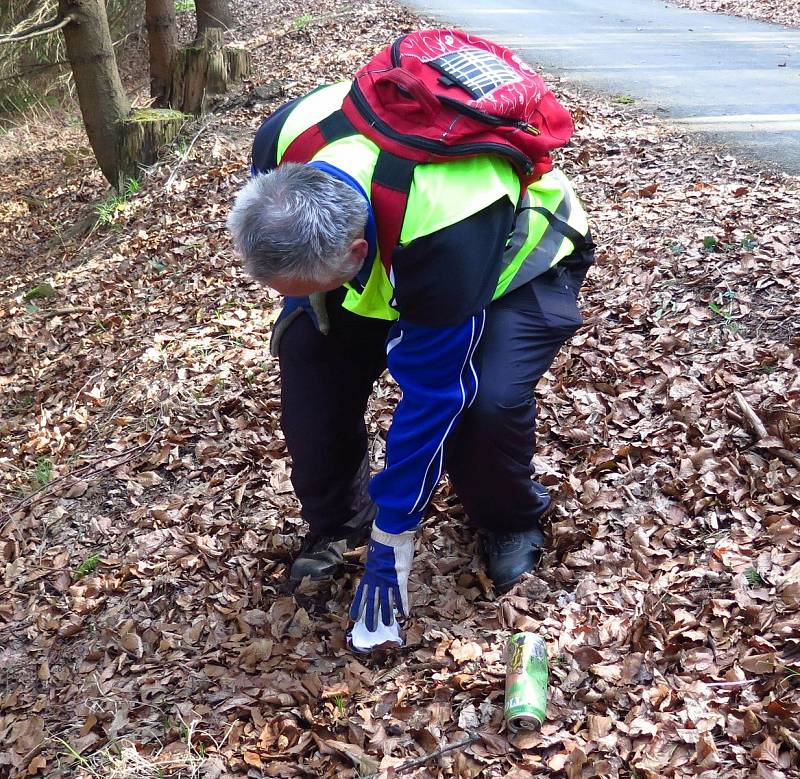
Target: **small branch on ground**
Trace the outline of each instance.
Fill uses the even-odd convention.
[[[164,191],[169,191],[170,188],[180,167],[186,160],[194,145],[201,135],[211,124],[211,118],[200,127],[200,128],[190,142],[186,149],[180,157],[175,167],[170,174],[164,186]]]
[[[765,439],[770,436],[764,424],[742,394],[738,391],[734,391],[733,395],[743,414],[745,420],[759,439]],[[782,459],[800,469],[800,456],[783,447],[769,447],[769,451],[773,452]]]
[[[449,744],[445,744],[439,749],[403,763],[394,769],[395,773],[405,772],[422,765],[449,752],[466,747],[480,740],[480,735],[476,733],[471,733],[468,738]],[[369,779],[378,775],[376,772],[368,775],[363,779]]]

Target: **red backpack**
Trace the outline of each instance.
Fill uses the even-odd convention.
[[[475,35],[451,29],[417,31],[400,37],[358,71],[341,109],[301,134],[288,147],[281,161],[307,162],[326,144],[354,133],[364,134],[382,149],[372,179],[371,203],[376,214],[379,252],[386,267],[390,266],[392,252],[399,239],[415,165],[487,154],[503,155],[512,162],[520,178],[521,191],[553,167],[548,152],[567,143],[574,129],[570,115],[547,87],[541,78],[511,50]]]

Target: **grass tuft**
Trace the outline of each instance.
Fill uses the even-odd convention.
[[[219,776],[225,772],[225,764],[221,757],[208,751],[204,743],[198,739],[197,722],[189,724],[183,723],[182,732],[186,746],[185,751],[164,753],[162,749],[150,755],[140,754],[135,745],[129,741],[116,742],[87,756],[80,755],[67,741],[59,738],[55,739],[63,748],[63,755],[78,764],[77,775],[83,779],[201,779],[206,775]],[[232,725],[219,743],[206,733],[203,740],[212,743],[215,753],[219,751],[227,740],[233,728]]]
[[[292,25],[295,30],[300,30],[304,28],[314,21],[314,17],[309,14],[304,14],[304,15],[297,17],[292,21]]]
[[[105,225],[110,225],[115,221],[116,215],[124,210],[125,203],[132,197],[139,192],[141,184],[137,179],[132,178],[125,181],[121,192],[113,192],[102,202],[94,207],[98,217],[98,223]]]

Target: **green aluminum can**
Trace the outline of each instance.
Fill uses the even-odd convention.
[[[535,730],[543,723],[546,713],[548,674],[548,665],[546,645],[543,639],[534,633],[522,632],[511,635],[507,642],[507,670],[504,715],[510,732],[514,733],[522,729]]]

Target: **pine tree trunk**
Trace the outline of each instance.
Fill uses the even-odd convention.
[[[150,93],[157,106],[165,107],[170,105],[172,77],[175,59],[178,50],[175,5],[174,0],[146,0],[146,24],[148,35],[150,62]]]
[[[67,55],[71,65],[81,111],[88,138],[102,172],[113,186],[120,187],[119,153],[122,125],[129,112],[129,104],[121,83],[112,45],[104,0],[59,0],[58,4],[60,16],[72,14],[76,19],[63,29]]]
[[[195,0],[195,4],[197,21],[197,35],[198,39],[201,37],[202,33],[211,28],[230,29],[233,25],[233,21],[229,6],[228,0]]]

